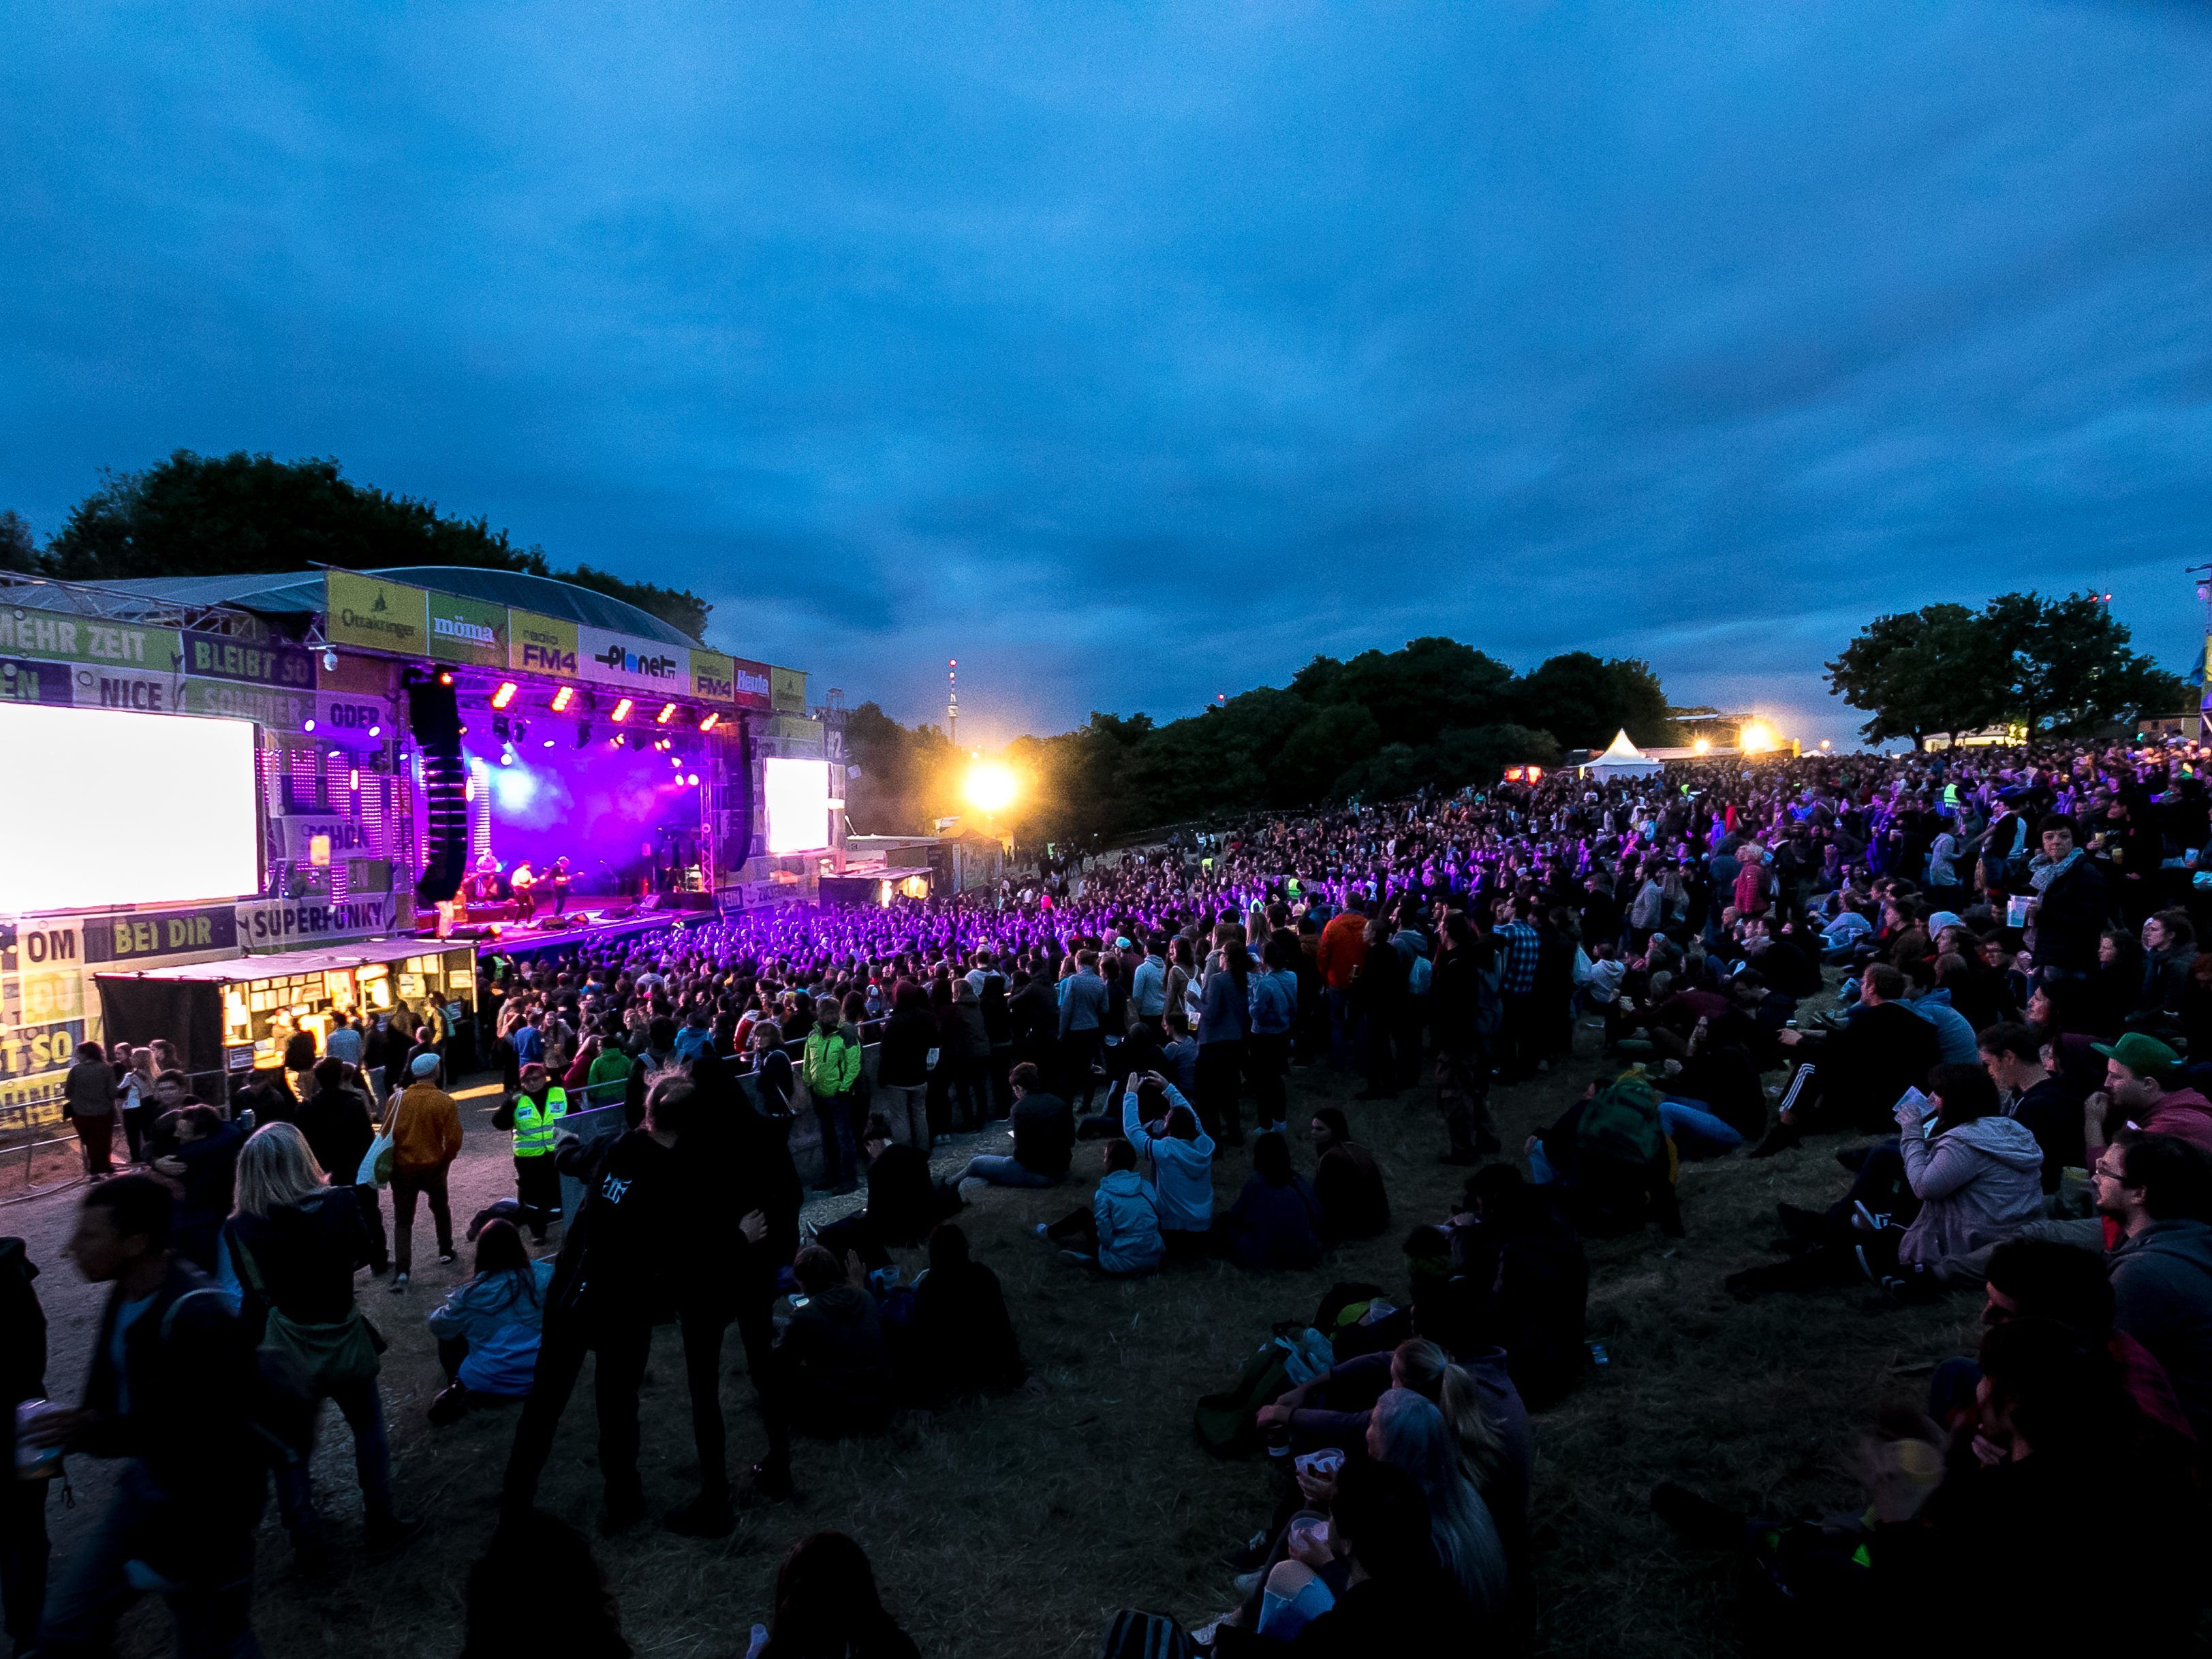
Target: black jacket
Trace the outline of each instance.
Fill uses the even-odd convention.
[[[2045,1079],[2025,1091],[2008,1112],[2033,1134],[2044,1154],[2041,1189],[2047,1194],[2058,1191],[2062,1170],[2083,1164],[2086,1154],[2081,1102],[2058,1076],[2047,1074]]]
[[[1070,1169],[1076,1127],[1072,1109],[1066,1101],[1054,1094],[1034,1092],[1024,1095],[1015,1105],[1012,1115],[1015,1159],[1031,1172],[1057,1179],[1066,1177]]]
[[[2039,966],[2058,969],[2069,973],[2094,974],[2099,966],[2099,941],[2112,918],[2112,896],[2105,872],[2086,854],[2049,884],[2041,895],[2034,919],[2034,957]]]
[[[663,1147],[646,1131],[637,1128],[595,1147],[564,1140],[555,1155],[561,1174],[579,1179],[586,1189],[576,1215],[570,1220],[549,1291],[547,1313],[657,1322],[672,1316],[677,1303],[685,1239],[678,1212],[683,1200],[677,1151]]]
[[[779,1347],[779,1362],[785,1366],[795,1421],[806,1431],[821,1435],[877,1431],[888,1425],[894,1407],[892,1376],[884,1335],[873,1299],[851,1285],[842,1283],[795,1310]]]
[[[932,1176],[927,1154],[915,1147],[894,1144],[871,1162],[866,1171],[866,1214],[879,1240],[885,1245],[911,1246],[922,1241],[934,1225],[958,1205],[957,1197],[940,1192]]]
[[[926,1012],[915,1008],[895,1012],[884,1025],[881,1036],[877,1081],[879,1085],[896,1087],[920,1087],[927,1082],[927,1050],[939,1046],[937,1026]]]
[[[268,1216],[236,1213],[224,1224],[225,1240],[239,1260],[235,1267],[245,1291],[240,1315],[247,1330],[258,1338],[271,1306],[301,1324],[331,1324],[343,1321],[355,1304],[355,1273],[368,1258],[371,1245],[356,1189],[344,1186],[313,1194],[298,1204],[279,1206]]]
[[[974,1261],[927,1272],[916,1288],[913,1324],[919,1359],[918,1390],[926,1402],[934,1404],[950,1396],[989,1389],[1016,1389],[1027,1379],[1027,1370],[996,1275],[987,1266]]]
[[[356,1091],[322,1090],[299,1107],[294,1120],[333,1186],[354,1185],[362,1160],[375,1137],[367,1103]]]

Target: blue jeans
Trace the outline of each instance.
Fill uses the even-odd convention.
[[[991,1184],[1022,1188],[1045,1188],[1060,1184],[1060,1178],[1045,1176],[1029,1169],[1010,1156],[985,1156],[973,1158],[954,1182],[972,1178],[981,1180]]]
[[[1699,1106],[1691,1103],[1669,1099],[1660,1102],[1659,1113],[1662,1127],[1676,1143],[1679,1151],[1686,1158],[1717,1156],[1742,1146],[1745,1139],[1735,1128]]]
[[[1559,1180],[1557,1174],[1546,1156],[1540,1141],[1529,1146],[1527,1155],[1529,1164],[1531,1183],[1539,1186],[1557,1184]]]
[[[857,1178],[858,1154],[854,1121],[854,1100],[850,1095],[816,1096],[815,1105],[819,1128],[823,1170],[821,1186],[830,1187]]]
[[[368,1516],[373,1520],[384,1520],[392,1514],[389,1449],[377,1380],[373,1376],[332,1389],[328,1398],[337,1406],[353,1434],[357,1474]],[[295,1537],[311,1536],[319,1532],[309,1477],[311,1454],[278,1470],[276,1485],[281,1519]]]
[[[250,1535],[240,1540],[235,1577],[219,1583],[173,1583],[159,1579],[136,1555],[141,1530],[165,1497],[141,1461],[123,1462],[108,1507],[81,1543],[60,1583],[46,1602],[37,1650],[47,1659],[108,1655],[117,1623],[137,1595],[151,1591],[163,1595],[175,1624],[177,1652],[182,1659],[259,1659],[262,1650],[251,1629],[252,1557]]]
[[[1362,1036],[1363,1017],[1354,1006],[1348,992],[1324,987],[1323,994],[1329,1020],[1330,1041],[1330,1064],[1337,1070],[1355,1070],[1361,1065],[1364,1049]]]

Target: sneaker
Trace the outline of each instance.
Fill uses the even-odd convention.
[[[664,1528],[680,1536],[703,1538],[726,1537],[736,1527],[736,1516],[727,1494],[702,1492],[688,1502],[668,1512],[663,1521]]]
[[[442,1249],[438,1252],[438,1260],[442,1264],[452,1264],[457,1260],[457,1254],[452,1249]]]
[[[370,1562],[381,1562],[395,1556],[421,1537],[426,1530],[426,1523],[418,1519],[390,1516],[368,1522],[365,1534],[366,1553]]]
[[[433,1426],[448,1426],[461,1420],[468,1411],[467,1389],[457,1381],[439,1392],[434,1398],[428,1409],[428,1419]]]
[[[389,1288],[390,1291],[394,1294],[402,1294],[407,1290],[410,1279],[410,1273],[405,1270],[400,1270],[394,1273]]]
[[[1041,1240],[1049,1240],[1049,1231],[1048,1224],[1039,1223],[1034,1225],[1033,1235]]]

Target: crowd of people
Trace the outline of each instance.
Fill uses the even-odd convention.
[[[166,1595],[186,1653],[251,1652],[252,1539],[268,1493],[305,1565],[327,1553],[305,1461],[326,1397],[352,1430],[369,1554],[387,1557],[420,1534],[393,1496],[374,1331],[356,1303],[362,1271],[407,1294],[420,1203],[443,1261],[457,1257],[448,1174],[465,1139],[449,1078],[496,1071],[515,1190],[468,1228],[476,1271],[428,1316],[443,1376],[432,1424],[519,1401],[494,1555],[471,1583],[469,1653],[498,1653],[499,1559],[558,1560],[584,1547],[534,1508],[556,1431],[590,1355],[608,1528],[642,1518],[638,1389],[656,1325],[678,1329],[702,1486],[665,1523],[684,1535],[725,1535],[743,1504],[790,1496],[797,1440],[881,1433],[898,1416],[1025,1386],[1014,1312],[959,1217],[994,1191],[1095,1185],[1062,1217],[1034,1224],[1076,1286],[1228,1262],[1257,1275],[1316,1267],[1338,1246],[1404,1228],[1408,1293],[1317,1312],[1310,1335],[1224,1409],[1276,1470],[1274,1508],[1243,1548],[1240,1604],[1196,1633],[1117,1620],[1108,1651],[1193,1639],[1218,1653],[1406,1651],[1521,1639],[1534,1626],[1532,1420],[1585,1375],[1583,1238],[1686,1226],[1676,1185],[1685,1159],[1788,1154],[1813,1135],[1846,1133],[1834,1203],[1778,1213],[1776,1259],[1728,1279],[1740,1297],[1864,1285],[1885,1304],[1981,1294],[1990,1327],[1978,1354],[1942,1368],[1925,1416],[1875,1437],[1868,1510],[1849,1525],[1778,1524],[1668,1489],[1661,1510],[1699,1541],[1752,1554],[1822,1643],[1845,1628],[1905,1647],[1986,1638],[1944,1583],[2063,1553],[2092,1492],[2154,1514],[2160,1568],[2130,1605],[2161,1633],[2192,1625],[2198,1594],[2177,1549],[2201,1536],[2197,1449],[2212,1415],[2212,805],[2187,750],[2081,746],[1689,765],[1602,784],[1571,772],[1474,793],[1239,822],[954,901],[754,911],[489,958],[471,1054],[463,1033],[371,1021],[203,1103],[158,1047],[82,1056],[68,1105],[92,1176],[71,1253],[110,1295],[82,1409],[18,1413],[18,1466],[60,1447],[123,1461],[112,1512],[46,1596],[41,1510],[10,1509],[7,1615],[20,1647],[45,1655],[96,1651],[130,1590]],[[793,1551],[757,1652],[910,1653],[853,1540],[830,1533]],[[1457,1204],[1409,1217],[1341,1108],[1292,1109],[1291,1078],[1320,1066],[1357,1079],[1360,1101],[1432,1096],[1436,1160],[1468,1171]],[[1580,1034],[1601,1073],[1559,1119],[1507,1148],[1492,1093],[1568,1065]],[[734,1322],[757,1399],[764,1449],[744,1478],[730,1479],[720,1354]],[[586,1553],[563,1591],[570,1625],[624,1652]],[[947,1138],[1004,1119],[1012,1151],[932,1163]],[[0,1255],[16,1320],[36,1316],[28,1265]],[[805,1182],[859,1206],[805,1224]],[[9,1375],[17,1401],[43,1401],[43,1364]],[[1231,1202],[1216,1205],[1224,1164],[1249,1170]],[[134,1170],[108,1177],[118,1119]]]

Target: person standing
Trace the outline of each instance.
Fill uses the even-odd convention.
[[[1538,1054],[1539,1020],[1535,995],[1541,939],[1527,918],[1528,904],[1503,893],[1494,901],[1495,942],[1498,955],[1502,1008],[1498,1059],[1500,1075],[1509,1083],[1533,1076]]]
[[[927,1150],[932,1140],[927,1114],[928,1053],[937,1043],[937,1027],[929,1017],[927,994],[919,986],[902,979],[896,987],[891,1013],[882,1031],[873,1104],[890,1123],[898,1143]]]
[[[552,894],[552,916],[558,920],[564,915],[573,882],[569,859],[564,855],[556,859],[548,875],[548,880]]]
[[[1088,1113],[1097,1085],[1093,1068],[1101,1052],[1103,1031],[1109,1003],[1108,988],[1099,974],[1097,951],[1085,948],[1076,954],[1076,972],[1060,983],[1057,1030],[1063,1096],[1080,1112]]]
[[[1211,960],[1202,988],[1196,1066],[1197,1110],[1208,1134],[1237,1146],[1243,1144],[1239,1088],[1250,1020],[1250,961],[1243,940],[1231,936]]]
[[[117,1078],[99,1043],[80,1043],[64,1079],[63,1109],[79,1141],[87,1178],[94,1182],[105,1179],[111,1173],[112,1141],[116,1116]]]
[[[1439,1109],[1447,1131],[1448,1148],[1441,1161],[1466,1166],[1477,1164],[1501,1146],[1489,1108],[1492,1042],[1500,1020],[1499,973],[1493,950],[1464,912],[1448,913],[1441,933],[1441,950],[1431,979],[1431,1018],[1437,1047],[1436,1068]]]
[[[449,1263],[455,1259],[447,1173],[461,1149],[463,1134],[456,1102],[436,1085],[441,1063],[434,1054],[422,1054],[412,1062],[413,1083],[401,1093],[384,1128],[392,1141],[393,1164],[392,1183],[394,1214],[394,1273],[390,1290],[404,1293],[411,1279],[412,1228],[417,1199],[427,1199],[434,1226],[439,1260]]]
[[[817,1026],[806,1036],[802,1060],[803,1072],[816,1107],[823,1167],[819,1188],[841,1196],[858,1190],[858,1172],[854,1092],[861,1069],[861,1048],[856,1037],[842,1029],[839,1007],[834,998],[824,996],[819,1004]]]
[[[0,1435],[5,1436],[4,1491],[0,1491],[0,1609],[4,1609],[4,1626],[16,1652],[28,1653],[38,1632],[46,1592],[50,1549],[45,1513],[50,1486],[47,1478],[25,1479],[18,1474],[15,1441],[17,1407],[24,1401],[45,1398],[47,1356],[47,1323],[33,1284],[40,1271],[27,1257],[23,1239],[0,1237]]]
[[[524,1223],[530,1227],[536,1243],[544,1243],[550,1222],[561,1219],[562,1197],[559,1175],[551,1156],[561,1121],[568,1112],[565,1090],[550,1082],[546,1066],[534,1063],[522,1067],[520,1090],[496,1109],[493,1121],[495,1129],[512,1132],[518,1196]]]
[[[1298,996],[1297,978],[1291,967],[1295,942],[1271,933],[1261,952],[1266,971],[1253,975],[1249,981],[1250,1032],[1245,1064],[1255,1097],[1258,1131],[1281,1127],[1286,1111],[1285,1081],[1290,1063],[1291,1033],[1297,1019]]]

